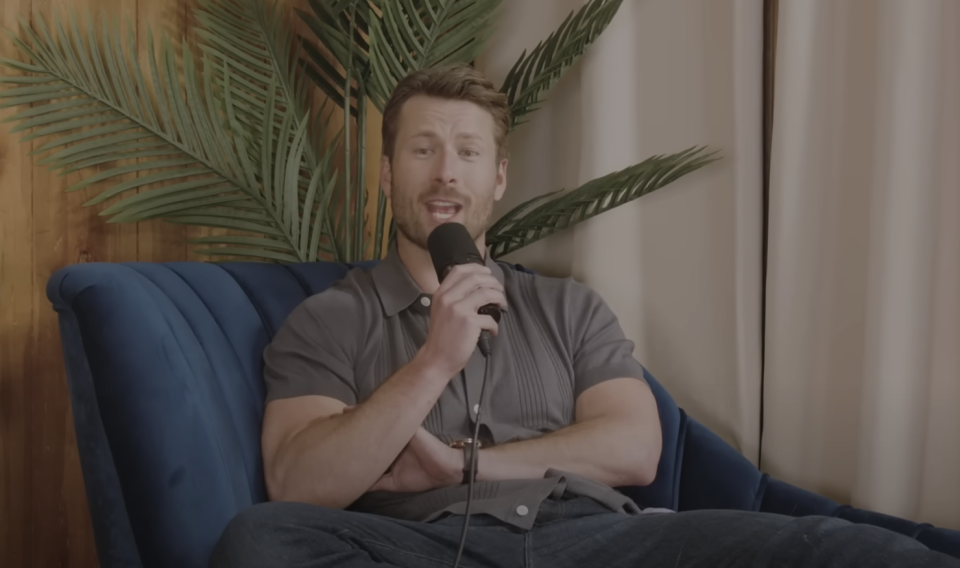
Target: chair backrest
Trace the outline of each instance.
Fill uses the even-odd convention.
[[[344,276],[351,266],[332,263],[307,263],[282,266],[262,263],[177,263],[78,264],[59,270],[49,281],[46,293],[58,313],[80,456],[101,566],[203,567],[224,526],[237,512],[266,499],[260,450],[260,429],[263,413],[262,351],[289,313],[307,297],[320,292]],[[623,490],[645,506],[677,508],[685,417],[655,378],[646,374],[659,404],[664,438],[663,453],[656,481],[648,487]]]

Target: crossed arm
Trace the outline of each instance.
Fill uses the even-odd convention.
[[[311,396],[271,402],[267,410],[268,427],[264,431],[265,462],[270,499],[303,501],[342,509],[368,490],[412,492],[459,484],[462,478],[463,451],[451,448],[411,421],[405,427],[415,432],[404,436],[384,418],[386,397],[375,397],[345,413],[345,404],[325,397]],[[661,428],[655,400],[647,384],[634,378],[619,378],[600,383],[584,391],[576,401],[576,420],[573,425],[531,440],[506,444],[482,450],[478,458],[478,480],[541,479],[549,468],[570,472],[614,487],[652,483],[661,453]],[[349,436],[348,432],[370,432],[389,427],[392,434],[377,438],[374,447],[364,447],[360,437]],[[327,416],[305,420],[307,425],[292,433],[279,424],[301,422],[315,413],[324,408]],[[337,459],[323,459],[323,447],[335,451]],[[325,464],[323,477],[314,474],[321,463]],[[425,404],[419,411],[425,414],[431,405]],[[350,442],[334,443],[337,438]]]
[[[661,449],[661,429],[655,400],[647,384],[631,377],[605,381],[585,391],[577,400],[575,424],[534,439],[497,446],[481,450],[478,457],[477,480],[484,481],[519,479],[540,479],[551,468],[575,474],[614,487],[650,484],[655,477]],[[463,452],[448,447],[421,428],[401,453],[391,469],[371,488],[398,492],[417,491],[461,483],[464,461]]]
[[[563,470],[615,487],[630,485],[647,485],[654,480],[661,450],[661,428],[655,400],[647,384],[634,378],[621,378],[600,383],[582,393],[576,402],[576,421],[573,425],[535,439],[498,446],[480,452],[478,459],[478,480],[542,478],[548,468]]]

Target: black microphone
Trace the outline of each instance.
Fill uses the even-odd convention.
[[[457,265],[473,263],[484,265],[484,260],[477,248],[475,243],[464,225],[450,222],[442,224],[435,228],[429,235],[427,244],[438,278],[441,283],[452,268]],[[495,304],[486,304],[479,309],[478,313],[491,316],[498,324],[501,316],[500,307]],[[482,354],[487,358],[490,354],[490,336],[488,331],[483,330],[478,343]]]

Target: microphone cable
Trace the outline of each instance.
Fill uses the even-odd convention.
[[[473,449],[469,466],[468,481],[468,493],[464,521],[456,557],[453,568],[458,568],[464,548],[467,534],[473,497],[473,492],[479,452],[478,441],[485,391],[489,378],[491,354],[488,341],[481,345],[481,351],[485,358],[484,372],[473,435],[472,439]]]

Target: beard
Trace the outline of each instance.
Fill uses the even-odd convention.
[[[393,190],[392,211],[397,230],[409,241],[424,250],[428,249],[427,243],[429,235],[438,224],[429,219],[426,213],[426,203],[432,200],[448,200],[461,203],[462,207],[458,214],[462,217],[460,221],[466,228],[473,240],[478,239],[488,228],[494,205],[494,187],[484,193],[485,198],[475,199],[467,194],[448,188],[434,188],[417,194],[395,184]]]

